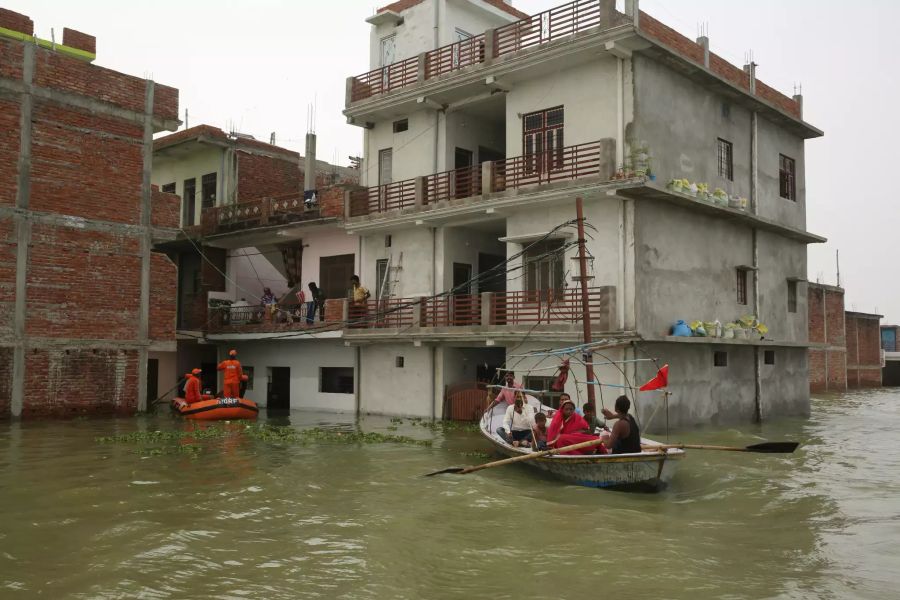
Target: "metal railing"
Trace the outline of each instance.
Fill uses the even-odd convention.
[[[482,169],[480,165],[476,165],[433,174],[425,177],[425,193],[424,204],[433,204],[444,200],[464,198],[482,194],[481,175]]]
[[[602,146],[600,142],[590,142],[585,144],[563,147],[547,152],[541,152],[495,161],[492,167],[492,191],[502,191],[533,184],[551,183],[555,181],[576,179],[600,174]]]
[[[570,288],[562,290],[551,289],[528,291],[513,291],[493,294],[490,309],[491,324],[500,325],[532,324],[543,323],[572,323],[581,322],[584,314],[580,289]],[[609,286],[588,289],[588,302],[591,315],[595,317],[608,311],[611,303]]]
[[[353,78],[351,90],[351,101],[356,101],[368,98],[378,94],[387,92],[404,87],[413,83],[417,80],[418,66],[418,57],[412,57],[368,72]]]
[[[483,34],[450,44],[426,53],[425,64],[425,78],[429,79],[475,64],[483,63],[485,59],[485,36]]]
[[[423,302],[421,322],[422,326],[442,327],[449,326],[475,326],[481,324],[481,297],[477,294],[460,294],[436,298],[429,298]]]
[[[578,0],[538,13],[528,18],[495,29],[495,49],[496,57],[543,44],[599,26],[604,23],[600,0]],[[612,22],[605,24],[610,26],[627,22],[625,15],[612,11]],[[617,15],[622,19],[616,19]]]

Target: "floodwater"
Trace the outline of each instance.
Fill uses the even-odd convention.
[[[792,439],[804,444],[793,456],[691,451],[668,489],[658,494],[634,494],[575,487],[537,476],[521,465],[475,473],[421,478],[426,471],[485,460],[471,453],[486,449],[475,432],[457,430],[436,432],[415,423],[366,418],[362,429],[434,440],[433,447],[394,443],[350,444],[322,441],[303,445],[248,437],[235,423],[224,437],[159,443],[97,442],[95,438],[139,431],[187,431],[196,426],[165,414],[136,418],[0,424],[0,598],[345,598],[424,599],[493,597],[498,599],[651,598],[900,598],[900,390],[877,390],[814,399],[812,417],[730,429],[703,429],[672,434],[672,441],[744,445],[764,440]],[[295,412],[269,421],[302,429],[320,425],[354,427],[332,415]]]

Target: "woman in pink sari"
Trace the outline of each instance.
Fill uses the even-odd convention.
[[[583,418],[575,412],[575,405],[568,394],[563,393],[560,398],[560,408],[555,414],[547,430],[548,448],[558,448],[583,442],[600,439],[588,433],[589,425]],[[607,449],[601,444],[563,453],[564,454],[592,454],[596,453],[607,454]]]

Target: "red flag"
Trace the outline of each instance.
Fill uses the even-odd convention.
[[[665,363],[658,371],[657,375],[639,388],[640,391],[649,391],[667,387],[669,365]]]
[[[558,374],[551,386],[551,391],[560,392],[564,390],[564,387],[567,380],[569,369],[569,360],[567,359],[560,365]]]

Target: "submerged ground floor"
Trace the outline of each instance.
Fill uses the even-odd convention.
[[[416,341],[352,341],[338,337],[288,336],[264,339],[235,339],[208,344],[186,339],[179,343],[176,373],[186,372],[197,365],[204,369],[203,385],[213,391],[222,387],[214,366],[233,348],[237,350],[248,380],[246,396],[270,410],[308,409],[334,412],[467,420],[477,417],[485,403],[487,385],[499,383],[504,370],[513,370],[517,382],[534,393],[543,392],[543,399],[552,406],[559,395],[549,390],[563,359],[569,357],[572,368],[564,389],[580,404],[588,401],[588,386],[581,350],[566,355],[557,353],[558,348],[577,347],[577,340],[420,342]],[[616,397],[625,392],[632,400],[635,411],[646,432],[658,432],[670,427],[753,422],[757,418],[809,414],[809,392],[806,348],[733,342],[670,338],[662,341],[609,340],[607,345],[593,349],[596,401],[611,408]],[[669,384],[666,391],[639,392],[636,388],[653,377],[664,363],[669,365]]]

